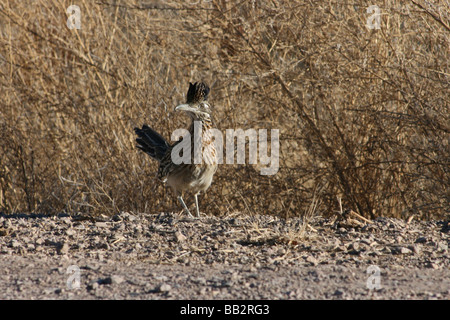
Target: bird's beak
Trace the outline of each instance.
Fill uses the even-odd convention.
[[[184,111],[193,112],[197,109],[192,108],[189,104],[180,104],[182,105],[178,105],[175,109],[175,111]]]

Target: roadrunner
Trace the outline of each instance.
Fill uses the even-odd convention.
[[[183,141],[182,139],[171,145],[159,134],[148,126],[144,124],[142,129],[134,128],[137,135],[137,147],[155,159],[160,162],[157,177],[162,181],[172,188],[182,206],[189,216],[192,216],[182,197],[184,190],[194,194],[197,217],[200,216],[198,201],[198,194],[207,190],[211,184],[213,176],[217,169],[217,157],[211,132],[208,130],[212,128],[211,113],[210,105],[207,100],[210,89],[203,83],[194,83],[190,83],[189,89],[187,95],[186,104],[179,105],[174,109],[177,111],[183,111],[191,118],[192,122],[188,130],[190,134],[191,160],[189,163],[174,164],[172,157],[172,151],[175,146]],[[200,164],[196,164],[197,161],[193,161],[194,157],[194,141],[199,127],[201,127],[201,150],[202,160]],[[196,122],[197,126],[193,126]]]

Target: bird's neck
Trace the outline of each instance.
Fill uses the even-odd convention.
[[[211,128],[212,128],[213,124],[210,116],[209,115],[207,116],[197,117],[199,116],[192,117],[192,121],[190,127],[189,126],[189,131],[192,135],[194,131],[195,122],[198,125],[200,125],[202,130],[207,130]]]
[[[202,148],[203,163],[210,165],[216,164],[218,163],[216,151],[214,143],[213,132],[209,129],[213,129],[213,125],[210,117],[209,116],[197,120],[193,120],[189,128],[189,131],[191,135],[192,152],[194,152],[195,145],[194,142],[201,143]]]

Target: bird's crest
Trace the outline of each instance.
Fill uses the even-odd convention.
[[[205,83],[201,82],[195,82],[193,85],[191,82],[188,90],[186,103],[190,104],[191,103],[196,103],[204,101],[206,101],[208,97],[210,90],[210,89]]]

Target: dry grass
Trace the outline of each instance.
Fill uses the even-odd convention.
[[[343,206],[367,217],[382,215],[406,218],[413,214],[421,218],[439,217],[449,212],[449,151],[450,7],[448,1],[378,1],[382,15],[380,30],[370,30],[365,27],[371,1],[224,1],[162,1],[3,1],[0,8],[0,210],[7,212],[77,212],[110,214],[118,211],[155,212],[178,209],[177,199],[155,179],[156,164],[135,148],[133,127],[148,123],[168,138],[174,129],[186,126],[187,118],[173,111],[173,107],[184,100],[189,81],[203,80],[212,86],[211,101],[217,126],[223,130],[230,128],[281,129],[280,171],[274,176],[261,176],[254,165],[222,165],[207,195],[200,198],[202,210],[210,214],[220,215],[238,211],[286,216],[303,215],[319,195],[318,213],[329,214],[339,209],[337,198],[341,198]],[[68,30],[66,8],[72,4],[80,5],[82,29]]]

